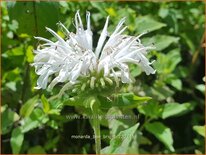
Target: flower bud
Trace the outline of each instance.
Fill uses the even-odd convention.
[[[91,89],[94,89],[95,81],[96,78],[95,77],[91,77],[90,86]]]
[[[84,83],[81,87],[81,91],[84,91],[86,87],[86,83]]]
[[[100,78],[100,81],[102,88],[105,88],[105,82],[103,78]]]
[[[113,81],[109,78],[108,77],[104,77],[105,81],[106,81],[112,86],[113,85]]]

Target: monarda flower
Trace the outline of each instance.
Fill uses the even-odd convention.
[[[62,39],[59,35],[49,28],[45,28],[58,40],[56,42],[40,37],[34,37],[37,39],[45,42],[44,44],[39,46],[34,52],[35,54],[33,66],[35,66],[35,71],[39,76],[36,89],[45,89],[47,88],[52,89],[56,84],[60,83],[64,85],[60,92],[63,92],[71,87],[71,86],[76,85],[79,90],[84,91],[85,89],[90,90],[97,88],[97,90],[109,88],[107,86],[114,86],[119,87],[120,84],[132,82],[130,75],[128,64],[135,64],[140,66],[147,75],[155,73],[155,70],[150,66],[151,64],[145,56],[150,49],[154,49],[154,46],[144,46],[141,42],[140,38],[144,33],[137,36],[131,36],[122,34],[128,26],[123,27],[126,18],[122,18],[119,22],[114,31],[110,36],[107,30],[109,22],[109,17],[107,17],[105,24],[98,41],[96,49],[93,46],[93,40],[90,21],[90,13],[87,11],[86,17],[87,25],[85,30],[78,10],[75,16],[75,21],[76,33],[70,32],[62,23],[58,23],[63,29],[68,39]]]

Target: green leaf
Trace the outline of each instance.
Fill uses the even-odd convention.
[[[177,116],[185,114],[185,113],[190,111],[193,110],[194,106],[190,103],[181,103],[183,104],[175,103],[168,103],[163,105],[162,106],[162,112],[161,116],[164,120],[165,119],[172,116]]]
[[[170,97],[174,94],[174,90],[173,92],[167,85],[161,86],[163,85],[156,85],[153,87],[147,87],[149,91],[148,90],[148,95],[153,96],[153,98],[155,98],[159,101],[164,100],[169,97]]]
[[[151,139],[150,141],[147,137],[145,137],[142,135],[137,135],[140,136],[139,140],[139,144],[146,145],[152,145]]]
[[[181,60],[180,49],[178,48],[176,48],[172,50],[167,53],[167,59],[169,60],[167,64],[167,66],[171,73],[174,69],[176,69],[177,64],[180,62],[181,62],[182,58]]]
[[[167,78],[175,79],[173,78],[177,79],[176,77],[172,76],[173,77],[169,76],[168,75],[168,74],[175,70],[177,65],[181,60],[180,50],[181,49],[178,48],[174,49],[167,53],[168,54],[159,53],[155,54],[157,55],[157,61],[154,65],[157,70],[158,73],[163,73],[167,75],[169,77]]]
[[[159,22],[155,20],[154,19],[154,18],[147,16],[142,16],[144,17],[140,17],[136,19],[136,27],[137,33],[140,33],[138,34],[148,31],[154,31],[166,26],[166,24]]]
[[[189,53],[193,55],[196,50],[196,45],[195,44],[187,33],[183,33],[181,34],[180,34],[182,38],[186,43],[188,46],[190,50],[187,51],[189,52],[191,52]]]
[[[38,127],[42,125],[43,124],[47,123],[49,119],[48,118],[46,114],[45,116],[45,113],[39,108],[35,108],[32,112],[30,116],[25,118],[24,117],[24,122],[21,127],[22,132],[25,133]]]
[[[204,126],[193,126],[193,130],[194,130],[200,135],[204,137],[205,137],[205,126],[206,128],[205,124]]]
[[[50,141],[46,141],[46,142],[44,146],[45,150],[49,150],[53,148],[55,148],[58,143],[60,139],[60,135],[56,136],[56,137],[51,139]]]
[[[152,122],[154,123],[149,123],[145,125],[146,130],[152,134],[158,139],[172,152],[174,152],[175,151],[173,147],[173,141],[172,134],[170,129],[160,122]]]
[[[142,40],[143,44],[147,45],[150,44],[154,43],[157,51],[160,51],[166,48],[172,44],[173,43],[178,43],[179,38],[177,37],[175,37],[167,35],[156,35],[153,37],[147,38],[143,38]]]
[[[169,10],[166,8],[161,7],[158,13],[158,14],[161,18],[165,18],[169,13]]]
[[[18,67],[14,69],[6,72],[3,74],[2,83],[8,83],[5,81],[10,81],[15,82],[13,81],[17,82],[15,81],[20,81],[21,79],[20,75],[19,77],[21,70],[20,72],[20,67],[19,69]]]
[[[5,134],[9,132],[10,131],[13,124],[15,122],[20,118],[18,114],[10,109],[6,107],[7,106],[2,106],[1,109],[4,107],[6,108],[3,110],[2,110],[1,114],[2,123],[1,126],[1,131],[2,133],[0,134]]]
[[[27,118],[25,119],[25,123],[21,126],[22,132],[25,133],[33,129],[37,128],[40,124],[38,120],[33,119],[29,117],[30,118]]]
[[[182,83],[180,79],[176,79],[171,81],[171,85],[177,89],[180,90],[182,89]]]
[[[46,153],[43,147],[39,145],[36,145],[36,146],[29,148],[28,152],[26,153],[29,154],[46,154]]]
[[[19,153],[21,149],[22,144],[24,139],[24,135],[19,127],[17,128],[16,128],[12,131],[10,143],[11,143],[12,153],[15,154],[19,154]]]
[[[135,77],[141,74],[141,72],[142,72],[140,67],[136,65],[130,65],[130,72],[133,77]]]
[[[182,81],[175,76],[174,74],[169,74],[171,75],[166,76],[165,82],[169,84],[178,90],[181,90],[182,88]]]
[[[86,97],[82,96],[76,96],[66,99],[65,100],[63,103],[63,105],[72,106],[84,106],[83,102],[84,104],[84,100],[85,101],[85,105],[87,105]]]
[[[17,90],[16,87],[16,82],[12,82],[14,81],[6,83],[6,87],[12,90],[12,91],[16,91]]]
[[[117,15],[116,10],[113,9],[115,8],[110,7],[105,9],[108,14],[112,17],[118,16]]]
[[[37,103],[39,96],[37,96],[39,95],[35,96],[27,101],[21,108],[20,111],[20,115],[24,117],[28,117],[32,112],[34,108]]]
[[[160,116],[162,108],[161,110],[161,106],[156,103],[145,103],[147,104],[143,104],[139,106],[138,107],[138,111],[142,114],[143,114],[152,118],[158,118]]]
[[[134,95],[136,94],[130,93],[121,93],[123,94],[114,95],[113,97],[113,101],[109,100],[105,99],[107,98],[99,97],[101,102],[101,103],[105,103],[100,105],[102,106],[100,107],[107,109],[108,109],[114,106],[121,108],[131,109],[137,107],[140,103],[144,103],[152,99],[150,98],[152,97],[146,97],[148,96],[142,97]]]
[[[26,49],[26,54],[27,62],[32,63],[33,61],[34,56],[33,51],[33,46],[28,46],[27,51]]]
[[[203,84],[199,84],[198,86],[197,84],[195,88],[201,92],[203,94],[205,94],[205,85]]]
[[[111,136],[115,136],[121,131],[127,129],[127,128],[136,124],[135,117],[134,113],[130,109],[126,110],[121,110],[117,107],[113,107],[111,108],[110,108],[106,114],[105,118],[108,123],[108,125],[110,133]]]
[[[20,33],[25,33],[31,35],[31,36],[40,35],[45,37],[46,36],[50,36],[48,32],[46,32],[45,27],[49,27],[54,30],[57,28],[56,23],[60,20],[58,19],[59,9],[59,3],[57,2],[38,2],[32,1],[34,2],[9,2],[7,3],[9,16],[11,20],[15,19],[18,23],[18,26],[17,33],[22,34]]]
[[[18,25],[19,25],[17,21],[16,20],[12,20],[12,23],[10,24],[8,24],[9,29],[15,32],[16,32],[17,28],[18,30]]]
[[[49,126],[54,129],[58,129],[58,122],[54,121],[55,120],[51,120],[47,123],[48,125]]]
[[[101,151],[102,154],[112,154],[110,153],[117,154],[123,154],[127,153],[129,146],[130,142],[131,142],[136,131],[139,125],[140,124],[137,124],[133,126],[126,130],[120,132],[118,135],[111,139],[110,144],[110,146],[106,147],[103,149]]]
[[[43,110],[46,114],[47,113],[50,111],[50,105],[48,101],[44,95],[41,96],[41,101],[43,105]]]
[[[13,48],[5,52],[4,55],[6,57],[15,57],[16,58],[18,56],[24,56],[24,48],[21,44],[20,46]]]

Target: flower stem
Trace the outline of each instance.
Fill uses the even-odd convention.
[[[97,103],[98,101],[98,99],[96,99],[92,101],[94,103],[92,107],[93,115],[94,115],[93,120],[92,127],[93,125],[94,134],[95,142],[95,146],[96,154],[100,154],[101,146],[101,139],[100,126],[100,122],[98,112],[99,107]]]

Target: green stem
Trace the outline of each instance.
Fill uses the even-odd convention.
[[[96,99],[91,102],[94,102],[90,104],[92,104],[92,110],[94,115],[93,120],[93,127],[95,139],[95,146],[96,154],[100,154],[101,146],[101,139],[100,126],[100,122],[98,112],[99,107],[97,103],[97,99]]]

